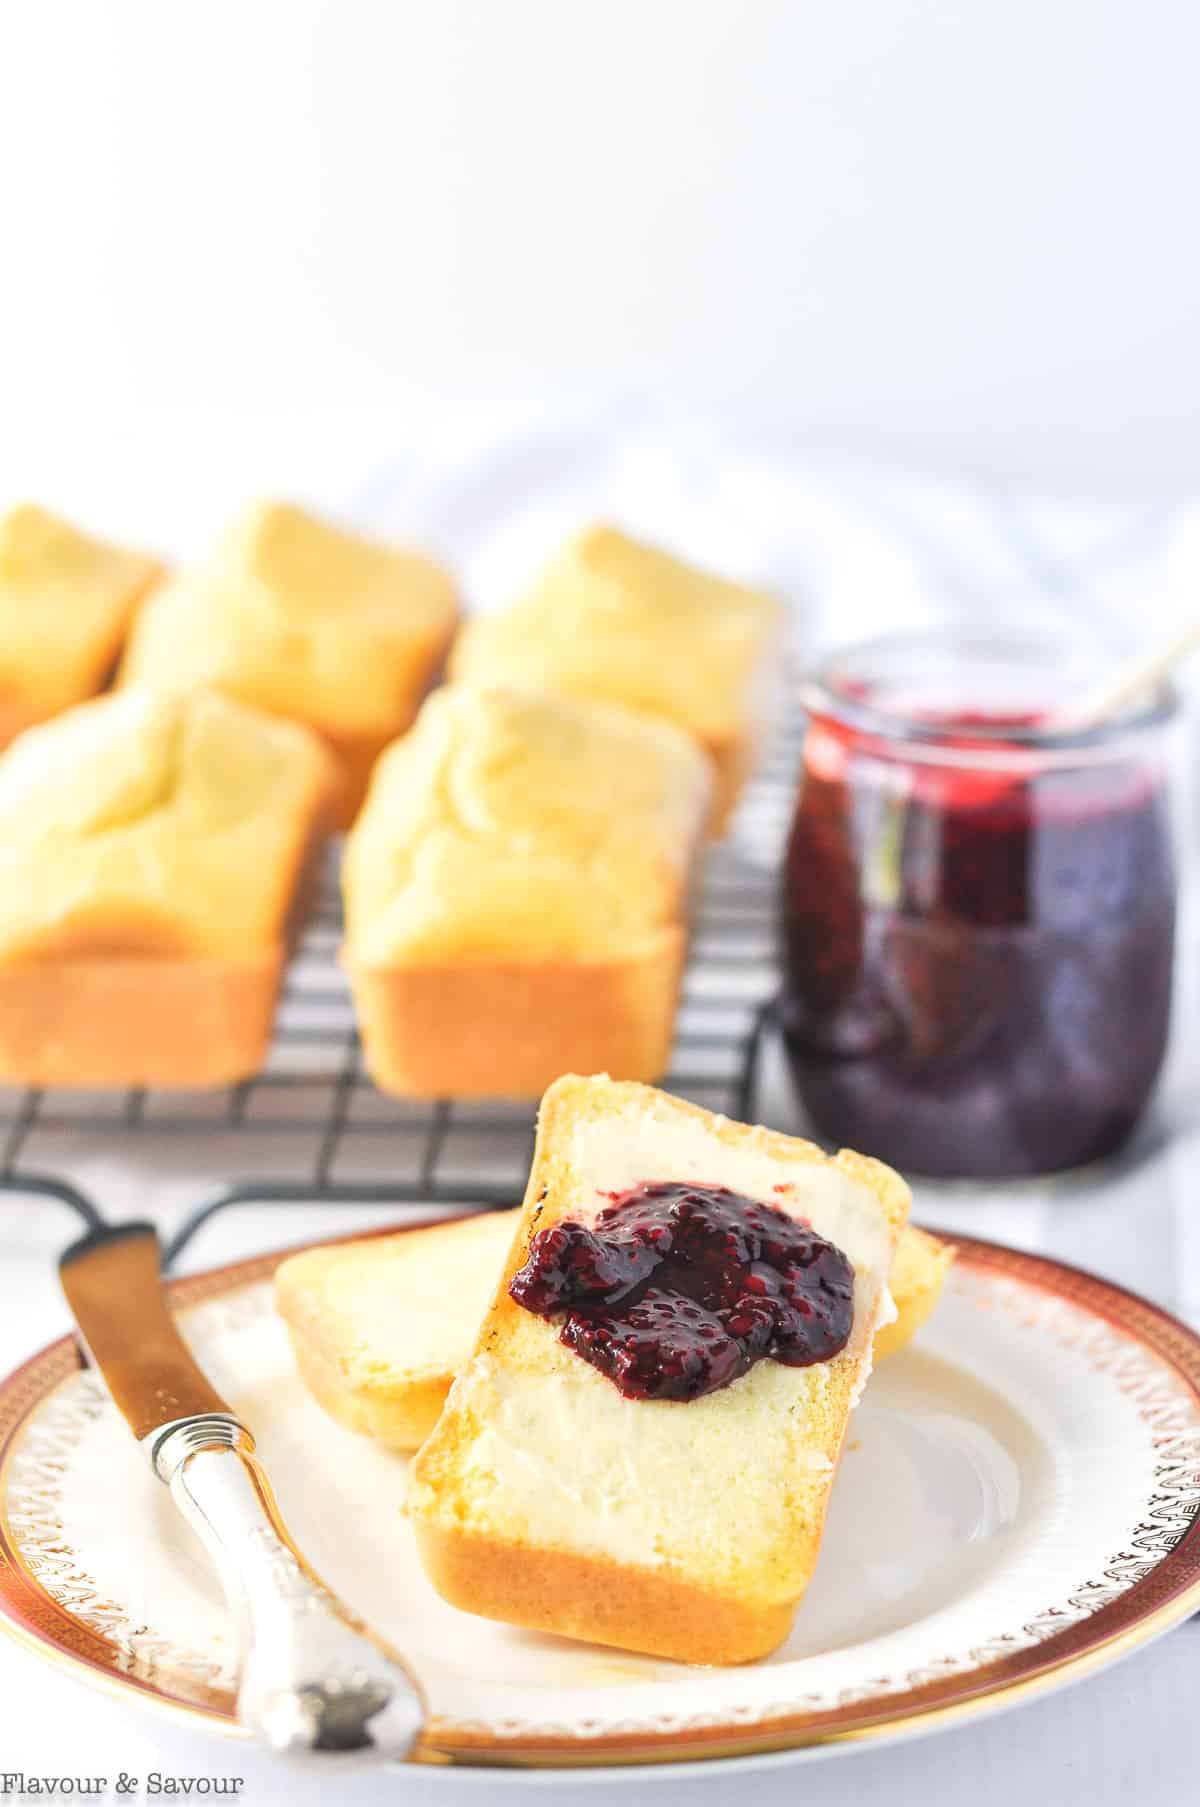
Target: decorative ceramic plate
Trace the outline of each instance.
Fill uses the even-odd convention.
[[[729,1671],[690,1667],[511,1630],[452,1610],[425,1583],[402,1512],[407,1463],[330,1422],[303,1392],[270,1300],[272,1257],[174,1283],[184,1330],[212,1379],[253,1427],[295,1538],[328,1582],[405,1652],[424,1681],[432,1709],[428,1754],[486,1763],[662,1762],[911,1734],[1064,1682],[1129,1651],[1200,1608],[1200,1339],[1145,1301],[1053,1261],[959,1238],[960,1256],[937,1314],[914,1345],[878,1370],[854,1419],[817,1572],[788,1642],[769,1660]],[[0,1385],[0,1614],[33,1647],[100,1683],[234,1731],[229,1630],[212,1572],[97,1384],[64,1338]]]

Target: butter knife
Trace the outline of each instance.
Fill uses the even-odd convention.
[[[384,1759],[406,1759],[426,1718],[422,1691],[398,1654],[339,1602],[308,1565],[284,1526],[268,1477],[255,1454],[254,1438],[204,1376],[176,1326],[162,1286],[159,1240],[152,1224],[135,1222],[91,1231],[65,1251],[59,1273],[87,1353],[158,1476],[216,1565],[237,1630],[241,1661],[238,1714],[243,1725],[276,1751],[295,1753],[356,1752]]]

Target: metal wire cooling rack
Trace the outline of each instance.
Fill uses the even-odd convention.
[[[91,1226],[104,1222],[101,1199],[108,1188],[126,1190],[130,1174],[188,1207],[165,1251],[172,1263],[201,1227],[221,1212],[249,1204],[506,1205],[520,1201],[529,1165],[535,1124],[533,1103],[444,1099],[432,1103],[393,1099],[378,1092],[363,1070],[348,989],[335,957],[342,933],[335,853],[322,874],[316,907],[287,974],[268,1062],[255,1078],[220,1091],[49,1091],[0,1088],[0,1191],[59,1200]],[[732,835],[707,855],[694,908],[692,941],[666,1089],[715,1110],[742,1117],[751,1114],[762,1028],[774,985],[774,876],[798,754],[798,723],[777,738],[743,801]]]

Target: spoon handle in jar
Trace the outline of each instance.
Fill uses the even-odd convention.
[[[1168,640],[1124,662],[1117,671],[1080,702],[1057,713],[1054,722],[1055,728],[1080,731],[1098,726],[1119,716],[1145,692],[1155,687],[1200,644],[1200,618],[1176,630]]]

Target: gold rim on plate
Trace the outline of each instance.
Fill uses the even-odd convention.
[[[513,1743],[488,1732],[430,1726],[418,1755],[419,1761],[542,1767],[661,1763],[743,1756],[900,1735],[952,1723],[1049,1690],[1117,1659],[1200,1610],[1200,1505],[1180,1535],[1163,1534],[1161,1552],[1144,1573],[1097,1610],[1033,1644],[978,1666],[872,1699],[869,1694],[838,1706],[766,1720],[670,1730],[639,1739],[616,1733],[581,1739],[549,1734]],[[172,1668],[167,1657],[148,1673],[136,1673],[123,1649],[50,1595],[23,1563],[8,1513],[7,1473],[14,1446],[32,1415],[81,1365],[73,1338],[67,1335],[42,1350],[0,1383],[0,1625],[32,1651],[110,1693],[139,1697],[166,1713],[225,1734],[239,1735],[232,1694]],[[938,1232],[957,1247],[959,1271],[1013,1280],[1081,1308],[1111,1326],[1172,1371],[1200,1410],[1200,1338],[1163,1309],[1107,1280],[1057,1261],[955,1233]],[[169,1293],[179,1308],[197,1305],[269,1278],[288,1250],[174,1280]]]

